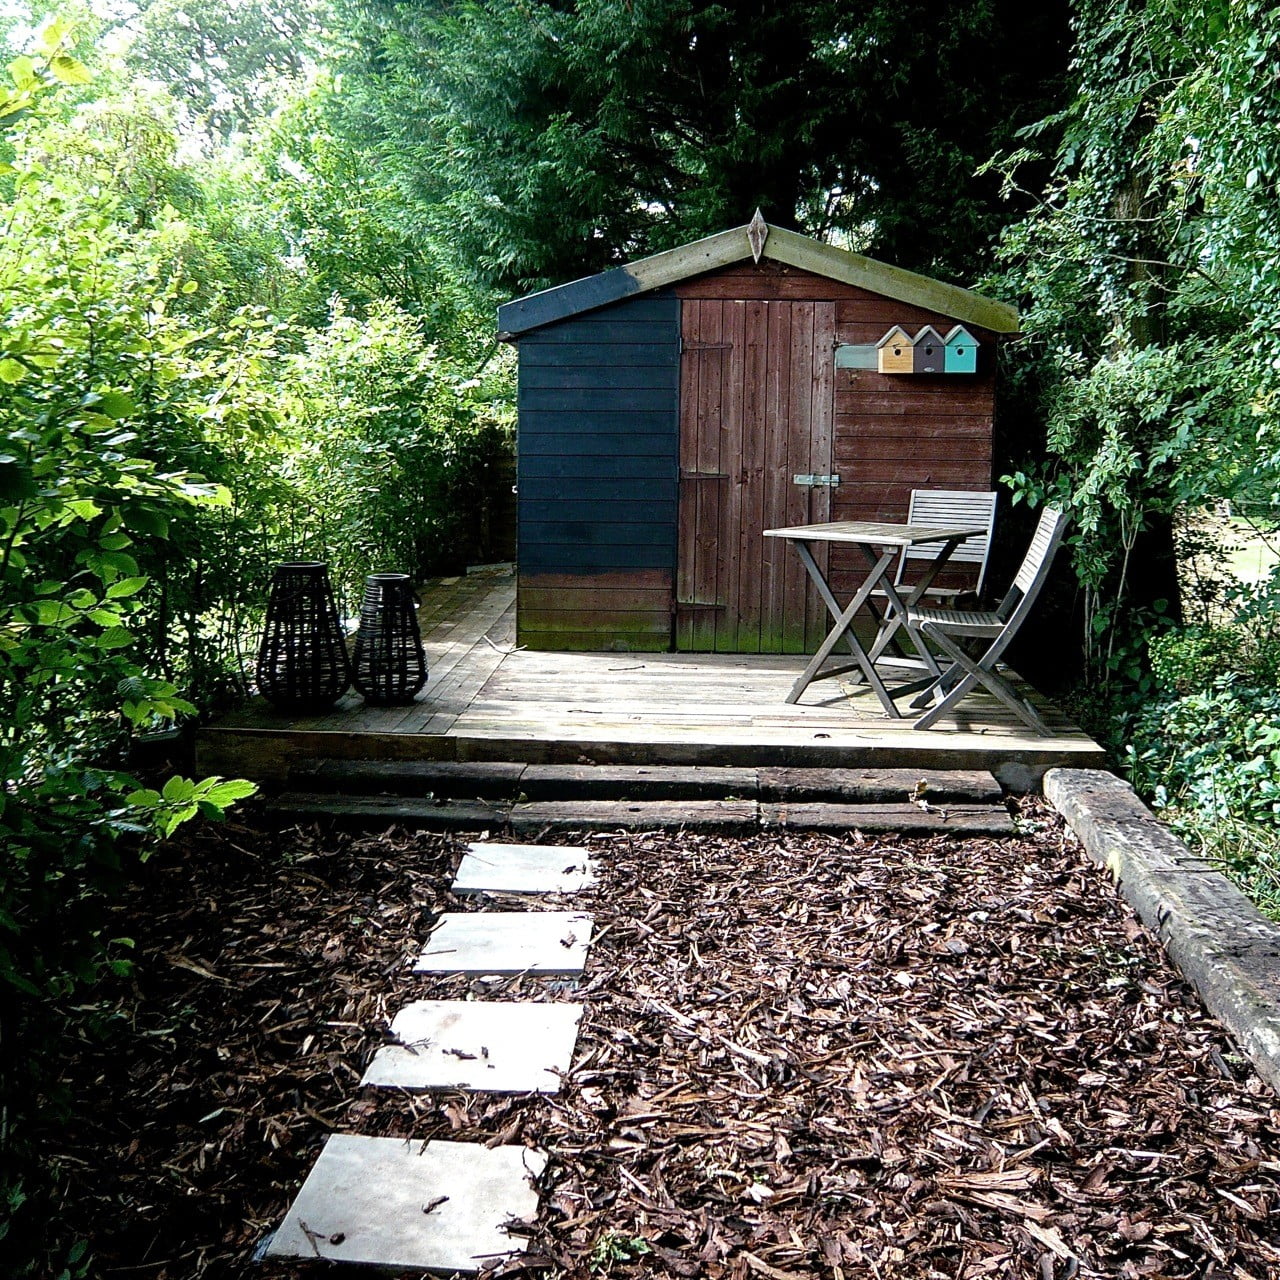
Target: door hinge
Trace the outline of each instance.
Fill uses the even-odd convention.
[[[680,353],[722,350],[729,350],[733,348],[733,342],[706,343],[698,342],[687,342],[681,337],[679,347]]]
[[[800,486],[813,487],[839,487],[841,477],[837,474],[794,474],[793,483]]]

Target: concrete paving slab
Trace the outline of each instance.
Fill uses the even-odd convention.
[[[400,1043],[379,1048],[361,1081],[365,1085],[412,1090],[453,1089],[502,1093],[556,1093],[571,1063],[583,1006],[565,1003],[529,1003],[423,1000],[406,1005],[393,1020],[390,1029]]]
[[[445,913],[412,968],[416,973],[502,975],[529,973],[563,977],[580,975],[585,965],[592,927],[592,917],[579,912],[557,911]]]
[[[581,892],[594,886],[596,879],[594,866],[587,850],[583,847],[473,842],[462,859],[452,887],[454,892],[462,895],[484,893],[536,894]]]
[[[537,1213],[538,1198],[534,1181],[545,1169],[546,1155],[517,1145],[488,1149],[481,1144],[422,1141],[335,1134],[330,1137],[266,1251],[267,1257],[318,1258],[385,1267],[475,1273],[488,1261],[524,1251],[525,1237],[509,1234],[502,1225],[511,1219],[531,1220]]]

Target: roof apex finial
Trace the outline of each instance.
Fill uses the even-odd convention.
[[[758,264],[769,233],[769,228],[758,206],[747,228],[747,236],[753,255],[754,261]]]

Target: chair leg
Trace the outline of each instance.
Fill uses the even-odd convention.
[[[966,673],[946,689],[944,696],[931,707],[913,724],[913,728],[922,729],[930,727],[968,693],[981,684],[1020,719],[1041,736],[1052,736],[1051,731],[1038,713],[993,667],[985,665],[987,654],[974,660],[950,637],[927,625],[924,629],[928,638],[955,663],[932,687],[932,691],[942,691],[950,677],[960,669]]]

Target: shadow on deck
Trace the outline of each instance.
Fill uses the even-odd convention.
[[[330,713],[302,716],[277,713],[260,700],[202,730],[196,743],[200,771],[281,783],[295,766],[319,759],[509,761],[571,763],[945,768],[988,769],[1013,789],[1034,788],[1047,767],[1105,767],[1102,749],[1042,699],[1034,699],[1054,732],[1053,738],[1036,737],[987,694],[974,693],[961,704],[954,717],[925,732],[886,717],[871,691],[836,678],[810,686],[799,705],[784,700],[805,659],[797,656],[705,654],[558,653],[515,648],[515,577],[506,569],[487,569],[430,584],[423,594],[420,618],[431,678],[413,705],[378,709],[350,692]]]

